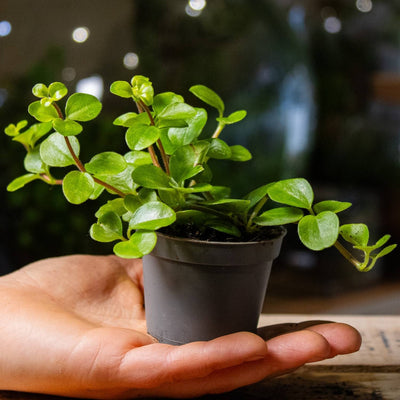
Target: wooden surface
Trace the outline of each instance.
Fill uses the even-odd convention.
[[[377,400],[400,400],[400,316],[357,316],[335,315],[270,315],[261,315],[260,326],[283,324],[287,330],[295,329],[298,322],[310,320],[317,320],[335,321],[348,323],[355,327],[361,332],[363,339],[363,344],[360,351],[351,355],[339,356],[333,359],[307,365],[291,374],[262,382],[225,394],[214,396],[204,396],[202,400],[243,400],[247,399],[252,400],[262,399],[275,400]],[[48,396],[15,392],[0,392],[0,400],[41,400],[58,399],[54,396]]]

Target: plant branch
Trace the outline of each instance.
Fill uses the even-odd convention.
[[[247,223],[247,229],[249,229],[251,225],[253,220],[258,214],[261,209],[264,205],[268,199],[268,196],[264,196],[258,203],[254,209]]]
[[[334,246],[348,261],[358,269],[363,264],[353,256],[341,243],[337,240],[334,245]]]
[[[167,155],[160,139],[157,140],[157,145],[160,151],[161,156],[167,175],[170,175],[169,163],[169,159]],[[139,100],[138,108],[147,114],[150,120],[151,125],[155,127],[155,122],[150,110],[148,106],[141,100]],[[160,167],[159,162],[158,165]]]

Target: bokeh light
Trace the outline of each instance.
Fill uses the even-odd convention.
[[[102,99],[104,91],[104,82],[102,77],[98,75],[94,75],[87,78],[82,79],[77,82],[76,88],[76,92],[90,94],[94,96],[100,100]]]
[[[324,20],[324,28],[328,33],[335,34],[340,32],[342,28],[342,24],[340,20],[337,17],[331,16]]]
[[[371,11],[373,7],[373,5],[372,0],[357,0],[356,2],[356,6],[359,11],[366,13]]]
[[[10,22],[5,20],[1,21],[0,22],[0,37],[4,37],[9,35],[10,34],[12,30],[12,26]]]
[[[89,37],[90,33],[90,30],[86,27],[78,27],[73,30],[72,37],[74,41],[78,43],[82,43],[86,41]]]
[[[136,69],[139,63],[139,58],[137,54],[133,52],[129,52],[124,56],[123,61],[123,63],[126,68],[130,70]]]

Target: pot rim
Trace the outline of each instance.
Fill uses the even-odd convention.
[[[201,240],[197,239],[187,238],[165,234],[160,232],[156,232],[157,236],[159,236],[177,241],[182,243],[185,242],[189,242],[195,244],[206,244],[218,246],[231,246],[233,247],[247,245],[249,246],[254,245],[258,245],[262,243],[268,243],[273,242],[286,236],[288,230],[283,226],[277,226],[280,230],[279,234],[273,238],[264,240],[256,241],[217,241]]]

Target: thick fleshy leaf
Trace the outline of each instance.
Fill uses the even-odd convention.
[[[244,147],[240,145],[232,145],[234,146],[230,146],[231,154],[230,160],[234,161],[243,162],[248,161],[252,159],[252,156],[249,150]]]
[[[215,138],[211,140],[210,146],[208,150],[207,155],[209,158],[220,159],[227,159],[231,158],[232,154],[230,147],[226,142],[218,138]]]
[[[116,198],[111,200],[110,200],[105,204],[101,206],[95,214],[96,218],[100,218],[103,214],[110,212],[116,213],[119,216],[121,216],[127,212],[127,210],[124,203],[124,199],[122,198]]]
[[[116,81],[112,83],[110,88],[110,92],[120,97],[127,98],[129,98],[133,96],[132,89],[131,85],[128,82],[124,81]]]
[[[203,204],[208,207],[224,212],[229,213],[237,213],[241,214],[247,210],[249,204],[249,200],[239,199],[222,199],[211,202],[204,202]]]
[[[75,93],[68,98],[66,105],[65,113],[67,118],[71,120],[85,122],[93,119],[97,117],[102,109],[102,105],[100,101],[94,96],[89,94],[83,93]]]
[[[24,161],[24,166],[26,170],[32,173],[38,174],[45,173],[46,171],[46,167],[40,157],[39,148],[37,147],[26,154]]]
[[[48,96],[57,101],[61,99],[68,94],[68,90],[64,84],[60,82],[54,82],[49,85],[48,90]]]
[[[26,120],[21,120],[23,121],[19,121],[16,125],[14,124],[9,124],[4,130],[5,134],[12,137],[15,136],[19,135],[21,129],[22,129],[28,125],[28,121]]]
[[[160,131],[157,127],[140,124],[135,124],[129,128],[126,133],[126,142],[128,146],[131,150],[142,150],[152,145],[159,139],[160,135]]]
[[[59,116],[56,110],[52,105],[46,106],[42,105],[40,101],[36,101],[36,102],[31,103],[28,108],[28,111],[30,115],[31,115],[39,121],[42,122],[47,122],[52,121],[58,118],[59,118]]]
[[[100,179],[104,181],[117,189],[126,194],[131,193],[136,193],[137,186],[132,177],[133,167],[128,165],[123,171],[117,174],[113,175],[102,175]],[[111,190],[110,193],[114,193]]]
[[[203,85],[196,85],[189,88],[190,92],[207,104],[217,109],[220,115],[221,116],[222,116],[225,108],[224,104],[222,100],[219,95],[209,88]]]
[[[174,102],[165,107],[158,115],[158,120],[187,120],[194,117],[197,114],[196,109],[186,103]]]
[[[113,212],[108,212],[101,215],[97,223],[92,225],[90,229],[90,236],[95,240],[101,242],[110,242],[121,239],[123,237],[122,230],[122,222],[119,215]]]
[[[279,207],[266,211],[259,216],[254,218],[254,222],[258,225],[265,226],[275,226],[298,222],[302,218],[304,214],[302,210],[298,208],[290,207]]]
[[[27,184],[37,179],[39,179],[39,175],[37,174],[33,174],[29,173],[31,174],[26,174],[15,179],[7,186],[7,191],[12,192],[13,192],[23,187]]]
[[[170,159],[170,169],[171,175],[179,185],[186,179],[191,178],[196,175],[203,170],[202,166],[200,165],[203,161],[209,147],[209,141],[200,141],[193,145],[188,145],[178,148],[173,154]]]
[[[135,211],[143,204],[141,200],[138,196],[131,195],[127,195],[124,199],[124,207],[129,211],[133,212]]]
[[[316,204],[312,207],[317,214],[324,211],[331,211],[337,213],[345,210],[349,208],[352,204],[348,202],[343,202],[337,201],[330,200],[326,201],[323,201]]]
[[[152,162],[150,154],[146,151],[132,151],[125,154],[124,157],[127,163],[132,166],[137,167],[141,165],[151,164]]]
[[[118,256],[122,258],[140,258],[144,255],[149,254],[153,249],[157,241],[157,237],[155,233],[151,231],[137,231],[130,237],[129,241],[125,241],[117,243],[114,247],[114,253]]]
[[[95,184],[93,179],[90,174],[78,171],[71,171],[64,177],[62,185],[63,192],[66,198],[70,203],[75,204],[80,204],[84,202],[89,199],[94,190]]]
[[[308,181],[302,178],[293,178],[295,179],[290,179],[279,181],[275,183],[268,188],[268,194],[271,199],[276,202],[285,204],[291,206],[297,207],[304,208],[308,210],[311,209],[314,197],[313,191]]]
[[[210,220],[205,223],[205,225],[213,229],[235,237],[239,237],[241,236],[241,232],[237,226],[227,221],[217,220]]]
[[[368,245],[369,237],[369,230],[366,224],[346,224],[341,226],[339,231],[341,236],[347,241],[352,244],[357,246],[361,246],[363,247]]]
[[[250,201],[249,205],[249,209],[256,205],[260,200],[267,196],[268,188],[274,183],[270,184],[264,185],[255,189],[245,196],[244,198],[249,200]]]
[[[196,193],[209,192],[212,190],[213,186],[207,183],[199,183],[192,186],[184,187],[178,187],[175,189],[179,192],[184,193]]]
[[[141,75],[135,75],[131,80],[132,91],[134,100],[138,102],[142,101],[145,105],[150,106],[153,102],[154,90],[150,81],[149,78]]]
[[[157,167],[151,164],[139,166],[135,169],[132,175],[133,180],[139,185],[147,188],[154,189],[170,188],[171,179],[164,171]]]
[[[42,122],[44,123],[39,123],[31,125],[27,130],[20,134],[14,137],[13,140],[19,142],[32,148],[34,147],[37,141],[48,133],[49,133],[52,128],[52,122]]]
[[[43,141],[40,146],[40,156],[44,163],[50,166],[59,167],[65,167],[74,164],[74,160],[70,153],[69,149],[66,143],[66,137],[65,137],[57,132],[55,132]],[[79,156],[80,147],[78,141],[76,137],[73,136],[68,138],[72,148],[77,156]]]
[[[196,113],[193,117],[186,119],[187,125],[186,127],[176,127],[168,129],[168,137],[172,144],[178,146],[182,146],[187,145],[193,142],[201,133],[207,121],[207,113],[204,109],[196,108]]]
[[[127,162],[123,156],[117,153],[113,152],[104,152],[95,155],[89,162],[84,165],[87,171],[95,175],[113,175],[118,174],[124,170],[127,166]]]
[[[168,226],[174,222],[176,218],[175,212],[171,208],[165,204],[161,202],[156,201],[146,203],[137,209],[134,213],[129,223],[131,229],[139,229],[156,230],[162,227]]]
[[[134,112],[129,112],[124,114],[123,114],[116,118],[113,122],[113,124],[118,126],[129,127],[133,125],[138,116],[138,114]]]
[[[246,117],[247,113],[245,110],[240,110],[230,114],[228,117],[218,118],[216,120],[224,124],[233,124],[238,122],[242,120]]]
[[[339,219],[335,213],[328,211],[324,211],[316,216],[312,215],[307,215],[300,220],[298,226],[298,233],[301,240],[304,245],[312,250],[318,251],[333,246],[338,237],[339,231]]]
[[[154,111],[158,114],[166,107],[170,104],[176,102],[183,103],[184,101],[183,97],[172,92],[166,92],[155,95],[154,97],[152,106]]]
[[[39,83],[33,86],[35,87],[32,88],[32,92],[35,97],[42,98],[47,97],[49,96],[49,92],[47,86],[42,83]]]
[[[53,121],[53,126],[55,130],[64,136],[74,136],[79,134],[83,130],[82,125],[81,125],[77,122],[69,119],[65,119],[65,120],[58,118]]]

